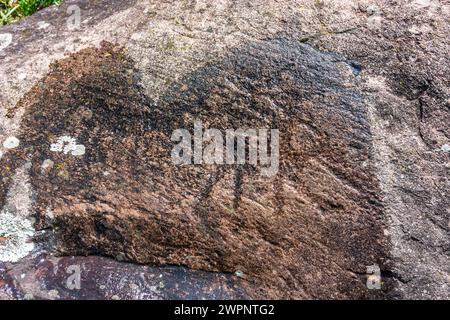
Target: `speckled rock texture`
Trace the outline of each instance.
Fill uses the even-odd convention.
[[[75,299],[93,300],[98,299],[124,300],[135,299],[150,299],[154,300],[173,299],[249,299],[249,297],[241,287],[244,280],[233,275],[193,270],[175,266],[163,267],[154,267],[125,263],[99,256],[79,257],[56,257],[45,254],[37,254],[36,256],[24,258],[18,265],[0,264],[0,298],[11,299],[62,299],[66,300]]]
[[[0,99],[0,260],[0,299],[40,298],[139,299],[201,298],[336,299],[440,299],[449,298],[450,161],[448,28],[449,6],[441,1],[163,1],[74,1],[44,10],[20,22],[0,28]],[[260,174],[260,167],[248,165],[175,165],[171,158],[171,132],[181,128],[193,131],[194,121],[201,121],[205,129],[267,128],[280,130],[279,171],[271,178]],[[367,287],[367,267],[375,265],[381,269],[381,290]],[[67,268],[74,266],[81,272],[81,288],[67,289]],[[81,25],[73,29],[73,11],[79,8]]]

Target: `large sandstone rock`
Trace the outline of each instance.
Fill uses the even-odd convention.
[[[64,290],[58,280],[46,281],[42,276],[53,272],[38,261],[43,249],[50,262],[65,267],[71,262],[50,257],[77,255],[105,256],[153,267],[145,272],[166,274],[169,284],[181,281],[177,269],[166,269],[165,265],[185,266],[188,282],[211,290],[189,291],[183,281],[178,292],[160,287],[156,296],[154,286],[142,283],[140,293],[125,292],[123,298],[217,297],[228,298],[448,298],[449,161],[448,47],[442,39],[448,36],[448,8],[432,1],[376,5],[363,1],[341,3],[325,2],[205,2],[113,1],[66,1],[63,5],[45,10],[19,23],[0,29],[6,44],[2,50],[0,127],[1,149],[0,222],[2,257],[0,290],[5,297],[24,297],[27,293],[41,297],[110,297],[116,285],[104,295],[97,296],[87,289],[77,296],[69,293],[54,294],[53,290]],[[204,128],[268,128],[280,130],[279,169],[275,176],[263,176],[259,165],[174,165],[171,156],[173,130],[184,128],[192,131],[195,121],[201,121]],[[92,257],[73,259],[85,267],[85,277],[100,282],[108,276],[96,271],[106,265],[117,273],[141,274],[140,267]],[[367,266],[380,266],[383,280],[381,291],[367,289]],[[71,26],[74,11],[79,6],[82,25],[75,29]],[[217,295],[217,284],[224,279],[231,285],[223,293]],[[72,150],[61,149],[64,138],[75,146]],[[10,279],[24,272],[31,275],[15,282]],[[26,240],[34,233],[34,246]],[[33,258],[22,258],[30,251]]]

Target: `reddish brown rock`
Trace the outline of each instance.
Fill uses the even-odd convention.
[[[32,250],[25,237],[36,227],[34,255],[40,248],[61,255],[98,255],[159,267],[172,264],[221,276],[236,272],[241,280],[235,286],[249,298],[446,298],[449,292],[449,185],[448,74],[448,44],[441,40],[448,37],[448,6],[434,0],[424,7],[414,2],[379,1],[376,8],[368,2],[276,1],[165,2],[144,0],[114,2],[74,0],[65,2],[60,8],[49,8],[15,25],[3,27],[1,33],[11,34],[11,43],[0,48],[0,140],[0,217],[2,258],[14,259]],[[181,128],[191,130],[195,120],[200,120],[206,128],[276,128],[280,130],[280,164],[278,174],[271,178],[260,174],[261,167],[241,166],[174,165],[170,156],[174,144],[170,139],[172,131]],[[366,267],[376,264],[382,268],[382,290],[368,290]],[[67,27],[67,5],[80,5],[82,25],[74,30]],[[32,265],[20,260],[7,272],[1,271],[0,297],[14,295],[13,288],[3,286],[13,270]],[[64,141],[72,146],[64,154]]]
[[[110,259],[96,256],[82,257],[53,257],[42,253],[35,256],[23,259],[19,265],[0,264],[0,298],[9,299],[102,299],[118,299],[122,300],[137,299],[143,300],[178,299],[248,299],[248,295],[240,288],[240,284],[243,280],[234,275],[228,275],[191,270],[181,267],[172,266],[166,267],[152,267],[120,262]]]
[[[244,286],[259,287],[250,293],[257,298],[291,298],[326,297],[332,292],[334,297],[364,297],[369,294],[365,283],[366,266],[385,263],[378,190],[370,161],[370,136],[362,96],[352,85],[356,80],[350,65],[337,57],[322,54],[303,44],[285,39],[247,45],[232,51],[221,61],[208,65],[185,77],[156,103],[145,97],[139,84],[139,74],[123,50],[106,43],[99,49],[86,49],[54,64],[49,73],[17,106],[26,110],[22,123],[21,147],[2,159],[3,164],[13,167],[22,163],[17,159],[32,162],[31,182],[36,195],[35,208],[38,228],[53,228],[57,249],[67,254],[100,254],[153,265],[175,264],[201,270],[230,273],[243,272],[247,281]],[[262,176],[257,169],[249,165],[174,165],[170,156],[174,144],[169,136],[177,128],[192,129],[194,120],[200,120],[211,129],[266,128],[280,130],[280,166],[278,174],[273,177]],[[51,151],[60,136],[70,136],[85,147],[85,154],[80,156]],[[51,169],[43,171],[42,164],[48,158],[55,164]],[[54,222],[46,215],[51,210]]]

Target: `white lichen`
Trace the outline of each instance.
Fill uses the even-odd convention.
[[[12,149],[18,147],[20,143],[20,140],[17,138],[13,136],[9,137],[3,142],[3,147],[6,149]]]
[[[70,154],[74,156],[81,156],[85,154],[85,146],[81,144],[77,144],[76,140],[77,139],[69,136],[64,135],[66,136],[61,136],[58,138],[56,143],[52,144],[51,143],[50,149],[51,151],[56,152],[62,152],[65,154]]]
[[[0,212],[0,237],[7,238],[0,243],[0,261],[16,262],[27,255],[27,254],[33,250],[34,244],[28,240],[33,236],[34,232],[33,223],[28,219],[12,214],[7,211]]]
[[[35,231],[31,215],[32,201],[32,193],[27,170],[25,165],[15,173],[11,187],[8,192],[5,205],[0,212],[0,236],[5,239],[0,242],[0,261],[16,262],[30,253],[34,249],[34,244],[31,239]]]
[[[83,145],[76,145],[74,148],[74,150],[72,150],[71,154],[75,156],[80,156],[85,154],[85,146]]]

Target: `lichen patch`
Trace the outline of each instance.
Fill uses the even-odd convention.
[[[62,152],[65,154],[70,154],[74,156],[81,156],[85,154],[85,146],[81,144],[77,144],[76,140],[77,139],[70,136],[68,136],[64,135],[64,136],[59,137],[56,143],[52,144],[51,143],[50,149],[51,151],[56,152]]]
[[[31,196],[32,194],[26,167],[18,169],[13,179],[12,187],[9,191],[5,205],[0,213],[0,236],[3,240],[0,243],[0,261],[16,262],[30,253],[34,248],[34,243],[30,240],[35,231],[31,215],[32,205]]]
[[[3,143],[3,147],[6,149],[13,149],[19,146],[20,142],[20,141],[17,137],[11,136],[12,137],[8,137]]]
[[[7,262],[16,262],[25,256],[33,250],[34,244],[30,240],[34,233],[33,223],[27,219],[13,214],[7,211],[2,211],[0,214],[0,238],[4,239],[0,243],[0,261]]]

